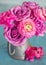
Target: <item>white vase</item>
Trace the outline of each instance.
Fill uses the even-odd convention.
[[[23,43],[25,44],[21,46],[14,46],[9,43],[8,44],[8,52],[10,56],[16,59],[23,60],[25,59],[25,51],[29,45],[27,38]]]

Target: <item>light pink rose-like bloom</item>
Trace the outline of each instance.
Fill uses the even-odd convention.
[[[21,24],[18,25],[18,29],[20,33],[20,34],[28,38],[29,38],[35,35],[36,29],[35,30],[35,25],[32,19],[28,18],[29,19],[26,19],[19,23]]]
[[[13,28],[8,28],[7,25],[4,29],[4,36],[7,40],[10,44],[11,43],[13,46],[19,46],[23,45],[26,40],[26,38],[19,33],[16,27],[16,26],[11,27]]]
[[[45,23],[46,19],[46,9],[42,7],[43,8],[36,8],[34,11],[34,15],[38,18],[44,21]]]
[[[16,16],[18,18],[15,20],[19,21],[29,17],[31,12],[31,10],[26,7],[22,6],[17,6],[10,9],[10,10],[13,16]]]
[[[36,19],[35,22],[36,32],[36,36],[44,36],[44,33],[46,33],[46,26],[43,21],[44,20]]]

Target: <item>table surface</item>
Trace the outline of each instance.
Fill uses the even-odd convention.
[[[39,46],[42,46],[45,52],[45,55],[40,60],[37,60],[35,59],[34,62],[29,62],[29,61],[16,60],[10,57],[7,50],[7,42],[6,39],[4,38],[4,36],[3,36],[3,27],[0,27],[0,65],[46,65],[46,33],[44,37],[37,37],[35,36],[30,39],[29,39],[29,42],[31,45],[33,45],[33,46],[38,46],[39,47]],[[11,5],[11,4],[2,4],[2,3],[0,3],[0,12],[6,11],[8,9],[11,8],[12,6],[15,6],[14,4]],[[42,6],[45,6],[46,5],[44,1],[46,1],[46,0],[42,0],[43,1],[43,3],[41,2],[41,0],[37,0],[37,1],[35,0],[37,3],[40,3]],[[19,3],[17,1],[15,2],[17,4]],[[20,1],[22,2],[22,0],[19,1],[20,4]],[[12,0],[14,2],[15,0]],[[23,0],[24,2],[25,0]],[[4,1],[4,0],[3,0]],[[34,0],[33,0],[34,1]],[[17,3],[16,2],[17,2]],[[34,42],[35,41],[35,42]]]

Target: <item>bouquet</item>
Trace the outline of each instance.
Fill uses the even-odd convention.
[[[8,42],[14,46],[22,46],[24,43],[21,42],[26,41],[24,40],[32,37],[35,36],[44,36],[44,33],[46,33],[46,9],[45,8],[40,6],[35,2],[23,2],[22,5],[19,5],[12,8],[7,11],[0,13],[0,25],[3,25],[4,27],[4,36],[7,40]],[[30,60],[32,60],[33,62],[34,58],[40,59],[38,58],[41,58],[42,55],[43,57],[43,51],[42,47],[36,48],[38,47],[34,47],[30,46],[26,49],[25,53],[26,57],[25,55],[25,59]]]

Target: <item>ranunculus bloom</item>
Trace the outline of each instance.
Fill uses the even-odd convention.
[[[18,6],[14,7],[10,10],[14,17],[15,16],[18,18],[15,20],[19,21],[29,17],[31,12],[31,10],[26,7],[22,6]]]
[[[46,31],[46,26],[42,20],[38,19],[35,20],[36,32],[36,36],[44,36],[44,34]]]
[[[15,46],[19,46],[23,45],[26,40],[25,37],[20,34],[15,26],[11,28],[5,27],[4,30],[4,36],[8,41],[10,43]]]
[[[38,18],[44,21],[45,23],[46,19],[46,9],[44,8],[36,8],[34,11],[34,15]]]
[[[32,19],[28,18],[29,19],[25,19],[21,22],[20,23],[18,26],[18,31],[19,29],[20,34],[28,38],[29,38],[35,35],[36,29],[35,30],[35,25]]]

